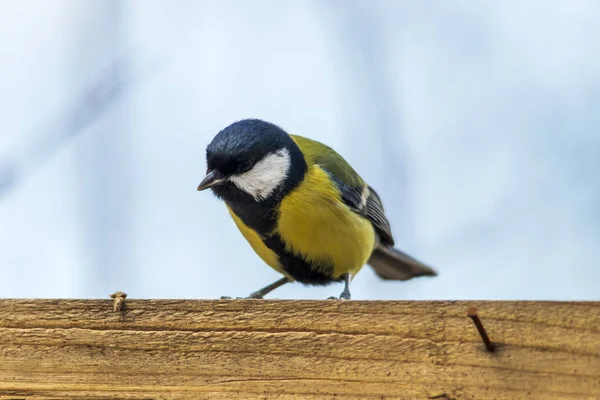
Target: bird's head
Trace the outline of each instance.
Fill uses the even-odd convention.
[[[240,201],[259,202],[275,199],[281,199],[283,195],[291,190],[302,180],[307,167],[301,151],[288,134],[276,125],[257,119],[247,119],[233,123],[219,132],[208,146],[206,151],[207,165],[207,174],[199,185],[198,190],[212,189],[215,194],[226,201]]]

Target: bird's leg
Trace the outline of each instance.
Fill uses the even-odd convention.
[[[237,298],[240,299],[262,299],[265,295],[291,281],[286,277],[280,279],[256,291],[251,293],[248,297],[244,298]],[[221,299],[231,299],[231,297],[227,296],[222,296]]]
[[[284,277],[280,279],[254,292],[249,295],[249,298],[253,298],[262,299],[265,295],[289,282],[289,279],[286,277]]]
[[[342,292],[340,296],[340,299],[349,300],[351,299],[351,295],[349,285],[350,287],[350,275],[351,274],[347,273],[343,275],[344,286],[344,290]]]
[[[344,289],[340,295],[340,297],[329,297],[329,299],[333,299],[350,300],[351,298],[350,287],[349,289],[350,283],[350,273],[346,273],[342,275],[342,278],[344,282]]]

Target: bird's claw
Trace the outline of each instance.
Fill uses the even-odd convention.
[[[343,294],[338,297],[334,296],[331,296],[326,299],[330,300],[351,300],[351,297],[348,295]]]
[[[260,296],[251,294],[250,296],[246,297],[235,297],[236,300],[245,299],[261,299],[264,297]],[[221,296],[220,299],[234,299],[233,297],[229,296]]]

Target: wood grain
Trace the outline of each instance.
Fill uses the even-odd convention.
[[[236,300],[199,301],[127,300],[121,312],[113,312],[113,300],[0,300],[0,398],[89,399],[295,399],[441,399],[546,400],[561,399],[600,400],[600,302],[431,302]],[[491,339],[499,347],[495,353],[486,352],[473,324],[464,311],[471,305],[477,305],[481,319]]]

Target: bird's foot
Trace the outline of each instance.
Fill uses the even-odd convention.
[[[340,295],[339,298],[333,296],[328,298],[328,299],[343,300],[351,300],[350,285],[350,281],[351,277],[349,273],[345,273],[341,277],[345,284],[344,289]]]
[[[350,293],[343,292],[339,297],[332,296],[327,298],[329,299],[327,300],[351,300],[351,296]]]
[[[263,297],[259,294],[252,293],[247,297],[236,297],[235,299],[263,299]],[[234,298],[230,296],[221,296],[220,299],[234,299]]]

